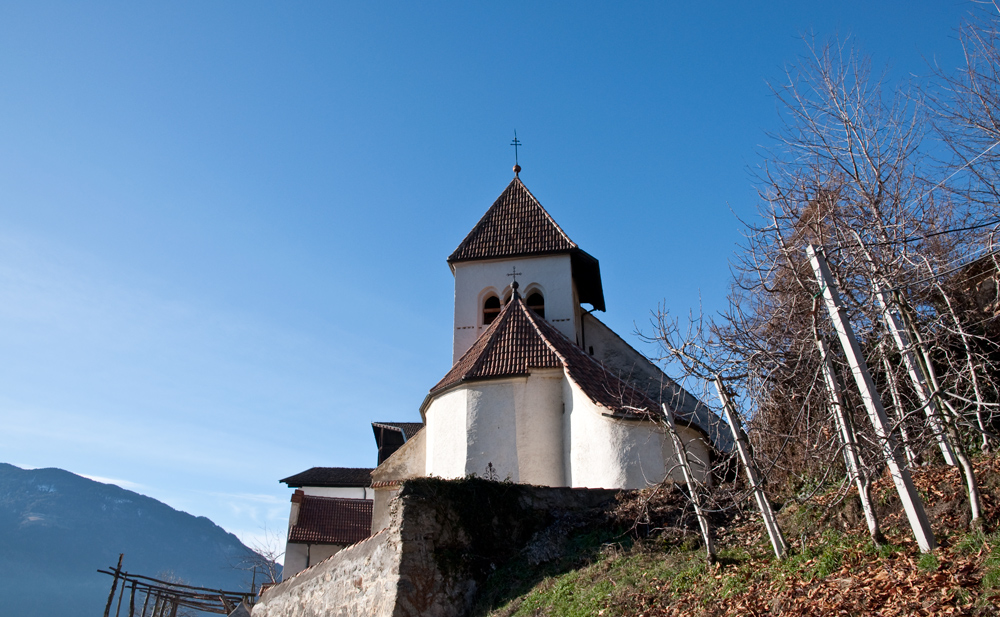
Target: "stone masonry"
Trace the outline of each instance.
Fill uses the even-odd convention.
[[[612,502],[617,491],[597,489],[548,488],[472,479],[449,481],[425,478],[405,482],[390,506],[389,525],[371,537],[340,552],[267,590],[254,608],[253,617],[457,617],[467,614],[474,604],[478,590],[494,569],[520,554],[534,563],[558,552],[552,545],[563,533],[550,533],[566,524],[568,518],[580,519],[598,515]]]

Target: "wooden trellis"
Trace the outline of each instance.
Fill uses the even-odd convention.
[[[98,570],[99,573],[114,576],[103,617],[112,617],[112,607],[115,603],[114,617],[176,617],[179,607],[187,607],[210,613],[229,615],[242,603],[248,607],[252,606],[254,599],[254,592],[231,591],[193,586],[157,579],[152,577],[128,573],[121,568],[123,555],[119,555],[118,566],[105,570]],[[118,592],[117,605],[115,601],[116,590]],[[122,614],[123,602],[126,612]],[[128,589],[128,598],[123,597]]]

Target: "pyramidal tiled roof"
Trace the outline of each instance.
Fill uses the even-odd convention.
[[[431,389],[432,394],[462,381],[529,374],[531,368],[562,368],[561,360],[546,342],[532,321],[536,314],[525,306],[517,294],[497,316],[493,322],[471,347],[454,365],[441,381]]]
[[[490,326],[457,362],[443,379],[430,390],[431,395],[463,382],[494,378],[528,375],[534,368],[564,368],[569,376],[593,402],[606,408],[616,415],[632,417],[654,417],[660,414],[658,405],[645,394],[622,380],[568,339],[558,330],[527,307],[519,296],[515,295]]]
[[[563,231],[525,186],[519,178],[515,177],[448,259],[449,263],[469,260],[502,258],[516,256],[576,251],[578,247]]]

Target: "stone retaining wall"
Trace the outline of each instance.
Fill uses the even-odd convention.
[[[477,590],[495,568],[519,554],[545,555],[552,547],[534,545],[551,544],[553,534],[543,533],[568,516],[580,518],[600,514],[613,499],[617,491],[539,487],[491,482],[475,479],[452,481],[420,479],[405,482],[390,506],[389,526],[375,535],[267,590],[254,608],[253,617],[375,616],[380,617],[458,617],[467,613],[475,601]]]

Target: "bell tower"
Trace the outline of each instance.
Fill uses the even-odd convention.
[[[455,296],[453,364],[480,338],[512,295],[511,282],[517,281],[526,306],[550,323],[572,341],[579,341],[580,303],[588,303],[598,310],[605,310],[598,260],[581,250],[566,234],[519,179],[520,165],[514,165],[515,177],[447,260],[455,277]]]

